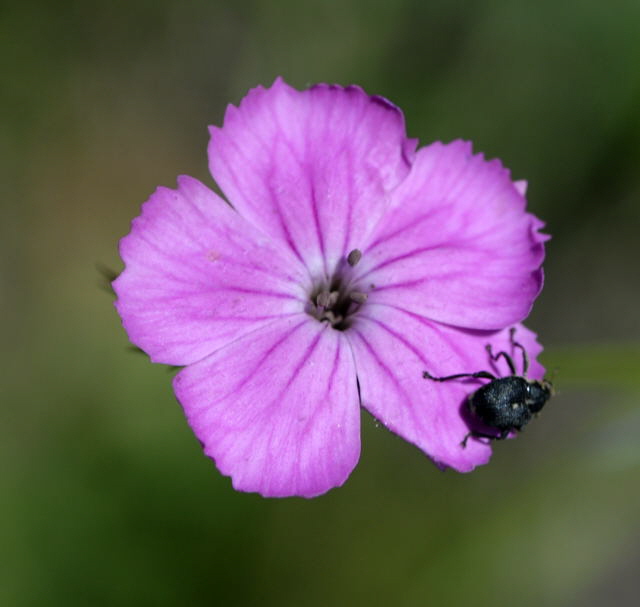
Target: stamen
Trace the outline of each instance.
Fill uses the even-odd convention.
[[[351,300],[355,302],[360,304],[364,303],[367,299],[367,294],[362,292],[361,292],[354,291],[349,293],[349,296]]]
[[[348,254],[347,259],[347,261],[350,266],[353,267],[359,262],[362,256],[362,252],[358,249],[354,249]]]
[[[326,311],[321,319],[322,321],[326,320],[333,326],[335,326],[340,323],[343,319],[344,318],[340,315],[335,315],[332,311],[328,310],[329,311]]]
[[[329,307],[330,297],[330,293],[327,291],[322,291],[317,295],[316,299],[316,303],[318,307],[325,308],[325,309]]]
[[[357,314],[361,307],[367,300],[367,292],[357,290],[358,286],[351,283],[351,271],[345,278],[338,273],[323,281],[312,291],[308,307],[306,309],[307,313],[320,322],[327,322],[334,329],[345,332],[353,323],[353,316]],[[361,251],[354,249],[349,255],[349,263],[357,263],[361,256]]]

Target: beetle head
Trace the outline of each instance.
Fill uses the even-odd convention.
[[[527,404],[531,413],[538,413],[553,394],[553,385],[547,380],[544,379],[540,381],[536,380],[529,381]]]

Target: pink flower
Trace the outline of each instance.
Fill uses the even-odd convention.
[[[252,89],[237,108],[229,105],[222,128],[212,127],[209,149],[210,171],[230,204],[194,178],[179,177],[177,190],[160,188],[148,199],[119,248],[126,267],[114,284],[118,297],[116,304],[129,338],[156,362],[186,367],[174,379],[175,392],[197,437],[222,473],[232,477],[234,488],[270,496],[315,496],[343,483],[356,465],[360,451],[360,404],[388,428],[421,449],[439,465],[465,472],[489,460],[491,446],[475,438],[460,446],[470,429],[463,403],[480,382],[454,381],[441,384],[423,379],[424,369],[437,376],[492,368],[485,347],[490,341],[495,351],[510,349],[508,329],[526,317],[541,287],[545,236],[537,232],[543,223],[525,211],[524,185],[514,182],[498,160],[488,162],[465,142],[435,143],[416,151],[416,141],[406,137],[402,112],[384,98],[368,96],[361,88],[319,85],[300,92],[278,79],[270,89]],[[534,359],[541,349],[531,332],[519,325],[517,337]],[[544,369],[533,360],[529,376],[541,379]]]

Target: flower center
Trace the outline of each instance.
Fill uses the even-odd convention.
[[[341,264],[342,268],[337,270],[335,274],[328,280],[321,281],[311,292],[307,312],[321,322],[327,322],[336,330],[344,331],[351,326],[354,316],[367,299],[367,294],[352,284],[351,279],[351,268],[357,264],[361,257],[361,252],[357,249],[353,249],[346,258],[346,264]]]

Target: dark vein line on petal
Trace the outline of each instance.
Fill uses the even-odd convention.
[[[421,352],[412,344],[403,337],[403,336],[392,329],[385,323],[368,315],[364,314],[363,313],[362,318],[376,324],[399,341],[417,357],[422,363],[427,364],[427,360],[423,356]]]
[[[299,301],[299,298],[294,295],[290,294],[271,291],[255,289],[252,289],[247,287],[225,286],[221,291],[226,291],[237,292],[256,295],[281,299],[289,299]]]
[[[219,288],[215,287],[196,291],[187,290],[179,292],[174,291],[170,294],[162,295],[153,295],[153,302],[170,302],[184,298],[193,298],[197,300],[205,300],[229,293],[242,293],[259,297],[279,299],[285,299],[298,302],[301,300],[291,294],[263,291],[256,289],[252,289],[245,287],[238,287],[230,285],[224,285]],[[205,302],[197,301],[196,306]],[[143,300],[149,299],[146,296]]]
[[[329,375],[329,381],[325,391],[325,396],[327,400],[329,400],[329,396],[333,388],[334,382],[336,378],[336,371],[340,357],[341,343],[339,338],[336,342],[336,350],[332,367],[332,369]]]
[[[272,201],[284,239],[293,253],[308,271],[306,264],[294,242],[284,220],[280,206],[272,184],[270,179],[263,180],[262,178],[258,178],[258,185],[259,189],[265,188]],[[230,160],[219,152],[218,157],[224,161],[239,193],[246,199],[244,188],[240,187],[240,182],[232,165]],[[238,155],[245,161],[241,165],[252,167],[255,163],[255,159],[248,156],[242,148],[233,140],[227,138],[227,143],[234,147]],[[264,170],[269,178],[273,176],[273,165],[269,164]],[[265,146],[270,157],[272,160],[273,154],[273,148]],[[254,214],[256,211],[252,209],[252,205],[247,201],[247,206]],[[257,227],[264,231],[258,222]]]
[[[280,136],[280,133],[287,133],[286,129],[282,128],[280,121],[275,110],[275,104],[267,104],[268,113],[270,113],[275,127],[275,132],[274,141],[271,141],[266,147],[270,152],[270,167],[268,184],[267,185],[269,193],[272,199],[274,208],[277,214],[281,228],[289,245],[292,249],[298,258],[309,271],[309,269],[294,240],[289,230],[279,202],[279,199],[275,193],[271,179],[274,173],[273,160],[276,156],[275,151],[275,144]],[[283,135],[282,139],[287,147],[289,143],[287,137]],[[293,154],[294,160],[297,155]]]
[[[330,380],[326,389],[324,399],[318,399],[314,407],[310,411],[308,416],[304,423],[304,427],[300,432],[301,435],[310,435],[314,425],[320,412],[325,411],[328,407],[328,403],[332,403],[329,395],[332,388],[340,354],[339,341],[338,343],[335,354],[331,372],[328,376]],[[298,454],[298,461],[301,461],[299,455],[304,441],[297,441],[296,447]],[[319,334],[313,347],[315,348],[321,337]],[[322,381],[324,378],[317,377],[316,381]],[[327,467],[325,463],[324,472],[326,474]]]
[[[442,328],[445,327],[454,330],[460,330],[464,331],[464,328],[435,321],[405,309],[399,308],[395,308],[401,313],[413,319],[422,325],[429,328],[439,335],[442,340],[447,342],[448,345],[461,360],[468,360],[468,356],[467,353],[457,346],[456,342],[450,338]]]
[[[376,323],[385,331],[416,356],[423,366],[429,366],[429,362],[413,344],[407,340],[383,322],[367,317],[370,322]],[[434,417],[431,421],[433,426],[440,434],[444,434],[448,437],[446,442],[459,440],[459,437],[453,435],[450,429],[447,427],[446,420],[443,423],[443,414],[437,407],[434,412]],[[414,407],[408,407],[414,421],[419,427],[424,428],[417,416],[417,412],[414,412]],[[440,333],[436,331],[439,335],[441,339],[451,346],[450,340],[443,337]],[[458,354],[462,360],[466,359],[457,352],[455,347],[451,347]],[[406,397],[411,404],[412,401],[410,396]],[[408,393],[403,391],[405,395]],[[421,368],[418,373],[422,370]]]
[[[392,258],[389,258],[372,267],[367,269],[367,272],[358,277],[363,281],[364,278],[377,271],[398,262],[405,260],[405,259],[417,256],[423,253],[443,248],[441,244],[437,244],[412,250]]]
[[[407,403],[412,403],[413,399],[411,395],[397,379],[393,372],[382,360],[378,355],[375,349],[362,334],[362,332],[358,332],[358,337],[368,351],[379,367],[383,369],[384,373],[383,374],[387,376],[397,388],[400,393],[405,397],[405,405],[404,410],[408,412],[416,427],[423,428],[423,425],[417,417],[417,412],[414,411],[414,407]],[[370,322],[376,323],[378,322],[369,318]],[[367,404],[365,401],[363,405],[367,410]],[[400,433],[400,430],[392,430]],[[407,433],[402,433],[403,435]]]
[[[300,371],[304,365],[309,359],[312,355],[316,348],[319,342],[323,332],[319,332],[314,338],[312,344],[308,346],[306,351],[302,359],[297,363],[291,376],[285,387],[283,389],[282,393],[288,390],[292,383],[298,375]]]
[[[372,304],[392,309],[412,319],[437,334],[441,340],[446,342],[449,348],[462,360],[469,361],[468,353],[457,346],[456,341],[452,339],[443,329],[456,330],[463,332],[469,331],[467,328],[444,322],[425,316],[404,308],[392,304],[380,303]],[[495,333],[495,331],[485,330],[488,335]],[[423,360],[428,364],[432,364],[433,361]],[[373,320],[370,315],[368,320]]]
[[[282,282],[284,287],[285,285],[290,288],[294,288],[298,287],[297,281],[303,281],[304,277],[293,276],[284,269],[276,269],[275,266],[267,267],[263,267],[257,266],[252,263],[241,263],[233,259],[225,257],[223,261],[227,269],[246,269],[252,274],[262,274],[276,282]],[[211,266],[210,274],[217,277],[219,273],[215,272],[215,262],[208,262]],[[206,265],[202,269],[208,274]]]
[[[325,247],[322,230],[320,224],[318,212],[318,204],[315,187],[315,182],[313,179],[310,185],[310,202],[316,235],[318,242],[323,265],[323,270],[325,275],[328,275],[327,260],[326,258]]]
[[[271,198],[276,215],[278,217],[279,223],[285,239],[291,249],[298,259],[304,266],[309,273],[309,269],[291,234],[279,203],[279,199],[270,180],[267,185],[269,194]]]
[[[347,247],[350,242],[352,226],[354,207],[355,206],[353,186],[353,178],[350,176],[354,175],[353,160],[353,153],[347,153],[347,164],[348,166],[346,182],[347,180],[347,211],[346,224],[344,230],[343,244],[342,249],[343,253],[347,253]]]
[[[328,276],[328,271],[325,250],[325,245],[319,219],[318,210],[318,204],[316,196],[315,179],[316,178],[315,171],[311,164],[316,160],[313,156],[312,152],[309,148],[309,135],[312,130],[310,126],[313,122],[316,108],[318,104],[312,102],[310,105],[310,110],[307,114],[305,122],[303,137],[304,147],[304,162],[299,164],[305,167],[307,176],[309,203],[322,260],[324,274]]]
[[[296,334],[300,328],[308,322],[306,319],[293,327],[287,329],[284,335],[262,353],[257,362],[255,362],[249,372],[245,372],[242,378],[227,394],[217,399],[219,401],[227,398],[237,391],[244,388],[248,380],[256,374],[260,368],[273,353],[277,349],[286,341]],[[261,409],[258,415],[262,414],[263,409]],[[264,326],[256,330],[259,330],[265,328]],[[238,339],[231,343],[236,343]],[[227,344],[226,348],[231,344]],[[274,323],[270,323],[269,326]]]
[[[322,333],[318,333],[315,337],[311,345],[307,347],[305,354],[301,360],[297,363],[286,384],[278,394],[262,412],[263,416],[267,412],[272,412],[275,408],[282,416],[283,409],[282,405],[283,401],[283,397],[288,391],[300,373],[305,364],[313,354],[320,340]],[[273,436],[276,429],[280,430],[280,424],[272,424],[269,437],[267,441],[268,446],[273,446]],[[296,446],[300,448],[300,443],[298,442]],[[297,462],[299,465],[299,458]]]
[[[422,223],[431,220],[433,216],[441,212],[441,207],[436,207],[438,208],[432,209],[415,221],[411,221],[400,227],[388,234],[382,235],[372,242],[368,247],[368,251],[398,237],[405,231],[414,229]],[[438,204],[438,201],[432,201],[433,204]]]
[[[387,284],[383,285],[376,285],[374,293],[377,293],[393,289],[413,287],[420,284],[432,279],[432,277],[425,278],[427,277],[411,281],[407,281]]]

